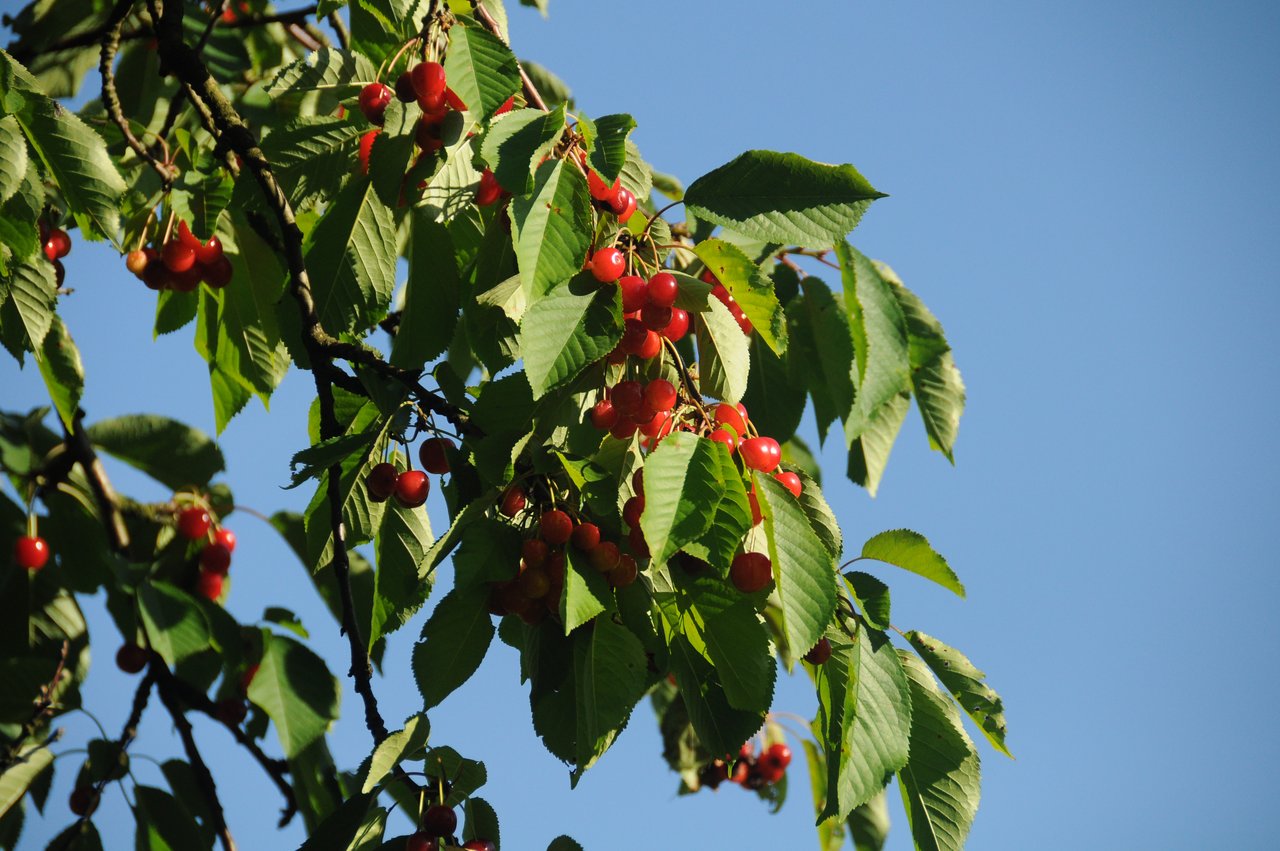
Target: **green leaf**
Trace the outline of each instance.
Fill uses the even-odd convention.
[[[534,172],[541,160],[550,153],[565,131],[566,113],[562,103],[547,113],[532,108],[516,110],[496,119],[485,135],[480,150],[481,156],[490,167],[499,184],[505,189],[517,195],[523,195],[532,191],[534,184]]]
[[[17,121],[11,114],[0,118],[0,202],[8,201],[19,189],[26,175],[28,164],[27,144]]]
[[[482,762],[463,758],[452,747],[438,747],[430,750],[426,755],[424,762],[424,771],[433,776],[443,776],[449,780],[452,788],[445,797],[444,804],[451,807],[455,807],[476,790],[483,786],[487,780],[487,770]]]
[[[870,427],[873,416],[884,406],[912,387],[906,321],[892,286],[885,280],[872,262],[846,242],[842,241],[835,245],[841,268],[844,294],[857,363],[857,394],[854,407],[845,421],[846,443],[850,444]]]
[[[862,428],[861,433],[849,446],[847,473],[850,480],[866,488],[871,497],[875,496],[892,448],[909,408],[910,396],[904,391],[874,412]]]
[[[570,837],[566,835],[562,835],[552,840],[546,851],[583,851],[582,846]]]
[[[463,841],[468,842],[472,840],[487,840],[493,843],[497,849],[501,849],[500,838],[500,827],[498,817],[492,805],[482,798],[471,796],[463,804],[465,818],[462,835]]]
[[[15,115],[33,149],[57,185],[81,229],[89,239],[105,238],[115,242],[119,224],[120,199],[127,188],[109,154],[102,138],[73,113],[41,93],[38,85],[25,69],[4,52],[0,50],[0,61],[12,76],[13,89],[22,93],[23,107]]]
[[[518,63],[515,56],[503,42],[491,34],[479,28],[457,25],[450,30],[450,42],[444,65],[450,87],[478,120],[486,118],[521,88]]]
[[[361,790],[362,795],[373,791],[394,768],[401,761],[424,748],[428,740],[430,728],[426,715],[418,714],[410,717],[403,729],[392,733],[376,747],[371,757],[368,773]]]
[[[771,707],[777,668],[770,647],[768,632],[750,599],[736,592],[720,579],[700,583],[695,603],[685,611],[685,635],[698,635],[705,645],[708,658],[715,667],[728,702],[734,708],[750,712],[764,713]]]
[[[141,619],[149,645],[171,668],[213,646],[208,622],[195,598],[169,583],[158,581],[148,581],[139,586],[137,597]]]
[[[160,789],[136,784],[133,789],[137,825],[136,846],[137,851],[186,851],[208,847],[194,818],[182,802]]]
[[[306,262],[319,316],[326,329],[334,334],[344,331],[360,332],[382,318],[389,305],[395,282],[395,264],[397,255],[395,221],[391,211],[375,196],[370,179],[358,178],[351,181],[332,202],[311,236]]]
[[[102,851],[102,845],[100,836],[92,821],[76,821],[59,835],[47,846],[47,850],[52,849],[59,851]]]
[[[783,443],[792,437],[799,426],[806,407],[806,396],[812,362],[797,352],[796,336],[793,331],[789,336],[789,357],[778,357],[766,344],[760,334],[753,334],[749,339],[749,355],[751,367],[742,401],[751,413],[751,419],[760,433],[769,435]]]
[[[814,670],[819,702],[817,728],[828,758],[828,798],[820,818],[844,819],[852,809],[867,802],[883,789],[893,773],[907,764],[911,706],[907,682],[893,647],[884,634],[861,626],[852,638],[834,632],[827,634],[832,646],[832,657]]]
[[[258,671],[248,686],[248,699],[266,712],[275,725],[285,756],[290,758],[303,751],[309,745],[323,737],[331,722],[338,718],[341,693],[338,683],[328,670],[323,660],[305,646],[291,638],[263,631],[262,635],[264,643],[263,652]]]
[[[566,636],[602,613],[614,607],[613,595],[607,580],[589,564],[587,558],[574,548],[565,548],[566,566],[564,587],[559,609]]]
[[[697,179],[688,189],[685,196],[686,207],[696,216],[757,240],[815,248],[828,247],[854,229],[871,201],[885,196],[873,188],[853,166],[820,164],[793,153],[754,150],[746,152],[727,164]]]
[[[855,851],[882,851],[887,840],[890,824],[886,795],[883,790],[868,802],[854,809],[849,815],[847,821],[850,836],[854,844]]]
[[[342,435],[321,441],[298,452],[290,459],[291,481],[284,489],[292,489],[311,479],[321,477],[332,465],[341,464],[359,453],[366,455],[381,431],[376,425],[359,432]]]
[[[337,193],[343,181],[352,173],[356,155],[358,137],[370,129],[361,117],[301,116],[263,139],[261,146],[278,180],[296,209],[304,209]],[[242,177],[237,190],[237,201],[241,194],[257,196],[257,184]]]
[[[819,851],[841,851],[844,847],[845,834],[842,822],[830,819],[822,819],[821,814],[827,798],[827,763],[823,753],[811,740],[803,739],[802,743],[805,753],[815,811],[818,816],[817,824]]]
[[[555,287],[527,310],[520,325],[520,343],[527,375],[535,400],[575,379],[586,367],[607,355],[622,337],[622,322],[615,287],[599,285],[585,272],[565,285]]]
[[[954,696],[956,700],[996,749],[1007,756],[1013,757],[1005,742],[1007,728],[1002,697],[985,682],[986,675],[974,666],[963,653],[928,635],[912,630],[904,635],[924,661]]]
[[[87,432],[91,441],[97,448],[134,467],[174,490],[191,485],[206,486],[215,474],[225,469],[224,459],[218,446],[205,433],[174,420],[156,415],[131,415],[99,421],[88,427]]]
[[[207,240],[215,233],[218,217],[231,201],[233,183],[225,173],[220,170],[211,175],[205,175],[195,171],[184,172],[179,178],[170,194],[169,201],[178,218],[187,222],[193,234],[201,240]]]
[[[377,70],[367,57],[356,51],[344,51],[328,47],[321,47],[282,69],[265,88],[265,93],[274,100],[316,91],[321,95],[316,112],[325,113],[333,111],[340,102],[355,98],[363,87],[377,78]]]
[[[421,370],[427,362],[437,357],[448,348],[457,325],[461,294],[454,243],[446,226],[432,220],[424,210],[415,209],[408,251],[409,273],[404,292],[404,306],[400,324],[392,345],[391,363],[404,369]]]
[[[0,204],[0,242],[12,249],[15,259],[26,260],[41,257],[39,231],[36,222],[45,204],[45,189],[35,165],[28,159],[26,173],[17,191],[6,201]],[[2,315],[0,315],[0,325],[4,324]]]
[[[843,539],[839,525],[817,481],[804,470],[792,470],[800,476],[802,484],[802,491],[799,502],[819,539],[834,559],[839,559],[843,553]]]
[[[835,559],[814,531],[803,509],[793,495],[772,477],[754,476],[778,596],[780,600],[783,632],[792,654],[798,655],[813,647],[822,636],[835,611],[836,601]]]
[[[587,138],[586,142],[590,166],[609,184],[617,178],[626,162],[628,137],[636,126],[635,118],[626,114],[611,114],[592,121],[584,118],[579,121]]]
[[[901,661],[910,683],[912,707],[910,761],[898,774],[899,785],[916,847],[922,851],[961,851],[978,807],[980,794],[980,761],[972,743],[965,732],[954,703],[939,690],[925,665],[909,653],[900,652]]]
[[[647,668],[647,662],[643,646],[629,630],[606,617],[596,619],[591,627],[578,631],[574,646],[575,679],[577,696],[577,761],[575,773],[579,775],[597,761],[625,725],[634,706],[644,693]]]
[[[965,589],[942,555],[936,552],[924,536],[911,530],[899,529],[880,533],[865,543],[861,554],[863,558],[872,559],[896,566],[930,580],[952,591],[961,597],[965,597]]]
[[[912,385],[923,422],[932,445],[941,451],[949,461],[954,461],[952,453],[965,403],[965,387],[940,323],[917,296],[900,283],[890,269],[880,266],[881,276],[891,283],[906,320],[909,338],[909,353],[912,372]]]
[[[21,755],[20,759],[0,773],[0,815],[5,814],[15,804],[19,802],[40,774],[53,763],[53,753],[47,748],[42,746],[35,740],[26,740],[21,745],[17,753]]]
[[[890,591],[887,585],[872,575],[858,571],[849,571],[844,577],[848,587],[859,609],[872,627],[881,630],[889,629],[891,625],[890,616]]]
[[[423,628],[421,641],[414,646],[412,661],[413,671],[426,710],[436,706],[471,677],[484,659],[495,632],[489,611],[489,586],[481,585],[455,588],[442,598]]]
[[[712,238],[700,242],[694,249],[699,258],[729,292],[767,345],[777,354],[781,354],[788,348],[786,316],[774,290],[773,284],[738,246],[720,239]]]
[[[356,794],[348,798],[315,829],[297,851],[356,851],[364,847],[360,840],[361,835],[366,829],[373,805],[377,798],[377,794]],[[385,819],[385,812],[377,813],[382,808],[373,808],[373,814],[377,820]]]
[[[377,564],[371,624],[367,643],[371,650],[381,638],[402,627],[427,599],[432,587],[432,575],[422,567],[434,539],[426,509],[406,509],[397,505],[385,511],[375,540]]]
[[[53,266],[41,256],[30,261],[14,264],[8,277],[0,278],[0,323],[4,328],[5,344],[18,359],[23,351],[38,352],[55,320],[57,289]]]
[[[720,478],[720,465],[715,442],[683,432],[672,432],[646,460],[644,477],[645,509],[641,517],[641,527],[655,564],[664,562],[687,543],[698,539],[707,531],[714,517],[712,508],[720,501],[725,489]]]
[[[828,426],[833,422],[843,422],[849,415],[855,399],[855,357],[848,317],[827,286],[820,280],[811,276],[802,280],[803,294],[794,300],[788,308],[788,315],[794,318],[793,357],[799,359],[807,376],[809,392],[813,399],[815,416],[821,440],[825,440]]]
[[[523,286],[532,299],[545,294],[557,284],[568,280],[580,271],[591,239],[592,220],[586,179],[579,170],[561,160],[549,161],[536,171],[533,194],[513,199],[511,209],[517,261]]]
[[[731,404],[736,404],[746,392],[750,367],[749,341],[727,308],[716,299],[711,299],[705,312],[697,314],[697,334],[700,374],[702,390]]]
[[[197,293],[185,293],[174,290],[163,290],[157,296],[156,315],[153,332],[153,339],[180,329],[196,318],[199,298]]]

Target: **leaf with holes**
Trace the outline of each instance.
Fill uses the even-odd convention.
[[[996,749],[1007,756],[1013,757],[1005,742],[1007,726],[1002,697],[985,682],[986,675],[974,666],[963,653],[926,634],[913,630],[904,634],[916,651],[947,688]]]

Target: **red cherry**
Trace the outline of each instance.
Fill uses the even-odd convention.
[[[737,445],[737,439],[730,430],[723,428],[716,428],[709,436],[711,440],[724,444],[730,453],[733,453]]]
[[[439,120],[433,120],[432,114],[426,114],[418,123],[415,129],[415,143],[427,154],[433,153],[443,147],[443,142]]]
[[[665,330],[672,320],[673,312],[671,307],[659,305],[651,302],[644,305],[640,313],[640,319],[643,325],[651,331],[658,332]]]
[[[598,429],[605,430],[611,428],[618,420],[618,413],[615,409],[613,403],[607,399],[602,399],[593,406],[590,415],[591,421],[594,427]]]
[[[386,462],[382,462],[374,466],[370,471],[366,483],[370,499],[375,502],[385,502],[395,491],[399,473],[394,465]]]
[[[370,157],[374,142],[380,132],[380,129],[375,129],[362,134],[359,138],[359,143],[358,158],[361,169],[361,174],[368,174],[369,170]]]
[[[253,664],[247,668],[241,676],[239,684],[240,693],[247,694],[249,688],[260,667],[258,664]]]
[[[566,512],[557,509],[553,509],[543,513],[539,521],[539,531],[542,538],[550,545],[557,546],[562,545],[568,541],[572,534],[573,528],[573,522]]]
[[[418,832],[410,836],[406,842],[405,851],[438,851],[439,846],[435,839],[422,832]]]
[[[14,559],[17,566],[32,572],[38,571],[47,563],[50,552],[47,543],[43,538],[37,536],[33,537],[21,537],[16,540],[14,548]]]
[[[224,528],[219,528],[214,533],[214,542],[226,548],[229,553],[234,552],[237,540],[235,534],[231,530]]]
[[[730,578],[735,587],[744,593],[753,593],[762,589],[768,585],[772,578],[770,558],[762,553],[748,552],[738,554],[733,560],[730,570]]]
[[[551,586],[549,575],[545,569],[538,567],[529,567],[520,574],[517,580],[522,591],[531,600],[539,599],[547,595]]]
[[[175,240],[197,252],[203,245],[199,239],[193,234],[185,220],[180,220],[176,230],[177,236]]]
[[[654,304],[670,307],[675,303],[679,288],[676,278],[668,272],[659,272],[650,279],[647,285],[647,293],[649,301]]]
[[[832,653],[832,649],[829,640],[824,636],[807,652],[803,656],[804,660],[815,666],[824,664],[830,657]]]
[[[60,260],[53,260],[52,264],[54,268],[55,278],[55,283],[56,287],[61,288],[64,282],[66,273],[64,266]]]
[[[651,421],[657,413],[642,400],[640,406],[628,417],[638,426],[642,426]]]
[[[496,109],[494,114],[495,116],[504,114],[511,111],[514,106],[514,96],[510,96],[506,101]]]
[[[233,276],[233,268],[229,259],[225,255],[221,255],[210,264],[201,268],[201,275],[204,281],[212,288],[219,289],[227,285]]]
[[[229,726],[238,726],[247,718],[248,708],[243,700],[232,698],[228,698],[215,703],[215,713],[219,721]]]
[[[486,169],[482,172],[477,191],[476,202],[478,206],[489,206],[502,198],[503,189],[490,169]]]
[[[741,785],[745,785],[750,773],[750,765],[744,760],[740,760],[735,766],[732,774],[730,780],[735,783]]]
[[[647,346],[647,338],[651,332],[639,319],[629,318],[624,321],[624,330],[618,347],[624,352],[630,354],[637,354]]]
[[[637,357],[647,360],[656,356],[660,351],[662,346],[661,337],[656,333],[648,329],[646,335],[642,344],[635,353]]]
[[[212,520],[208,511],[201,507],[189,507],[181,511],[177,518],[177,531],[185,538],[192,541],[203,539],[208,533],[212,525]]]
[[[68,255],[71,249],[71,240],[66,231],[56,227],[50,230],[43,247],[46,257],[51,261],[60,259]]]
[[[399,474],[394,487],[394,496],[400,505],[407,508],[417,508],[426,502],[430,487],[430,481],[425,472],[417,470],[410,470]]]
[[[224,256],[224,252],[222,244],[215,234],[205,243],[195,249],[198,263],[207,266],[214,264]]]
[[[118,650],[116,656],[117,667],[122,671],[128,674],[136,674],[146,667],[150,659],[150,653],[147,649],[135,644],[124,644]]]
[[[597,250],[591,259],[590,264],[592,273],[597,280],[603,283],[609,283],[618,280],[625,270],[626,263],[623,254],[617,248],[607,247]]]
[[[454,444],[449,440],[441,437],[434,437],[426,440],[421,444],[419,451],[419,458],[422,466],[427,472],[438,475],[450,473],[450,465],[447,452],[454,448]]]
[[[161,259],[159,252],[154,249],[145,249],[148,256],[148,261],[143,273],[142,279],[148,288],[154,290],[163,290],[168,288],[172,280],[172,275]]]
[[[792,761],[792,752],[787,744],[780,742],[776,742],[769,747],[762,758],[767,760],[785,770]]]
[[[467,110],[467,104],[450,88],[446,86],[445,95],[445,102],[449,109],[460,112]]]
[[[140,249],[130,252],[126,257],[126,266],[128,270],[136,276],[141,277],[147,266],[148,258],[145,251]]]
[[[170,272],[175,274],[186,272],[196,264],[196,255],[194,249],[179,240],[173,240],[164,244],[161,253],[163,263]]]
[[[768,437],[755,437],[743,441],[739,448],[739,452],[746,467],[767,473],[772,472],[780,462],[780,446],[775,439]]]
[[[641,408],[643,401],[643,389],[638,381],[630,380],[624,380],[613,386],[610,392],[610,399],[616,411],[623,417],[629,417]]]
[[[803,488],[802,482],[799,476],[795,472],[787,471],[776,473],[775,479],[780,483],[798,499],[801,495]]]
[[[619,559],[617,567],[609,573],[608,578],[613,587],[618,588],[626,587],[634,582],[638,574],[637,562],[630,554],[624,554]]]
[[[670,412],[666,411],[656,412],[648,421],[640,424],[639,431],[646,436],[652,438],[656,438],[670,433],[672,420]]]
[[[659,332],[664,337],[670,341],[675,342],[683,338],[688,331],[689,327],[689,317],[688,312],[680,308],[673,307],[671,310],[671,319],[667,326]]]
[[[382,83],[377,82],[366,85],[358,94],[358,105],[367,120],[373,124],[381,126],[384,121],[386,108],[393,96],[392,90]]]
[[[442,64],[435,62],[423,62],[416,66],[410,71],[413,87],[424,112],[435,111],[444,101],[446,86],[446,73]]]
[[[423,815],[421,824],[424,832],[434,837],[447,837],[453,834],[457,826],[457,816],[453,809],[442,805],[431,805]]]
[[[170,288],[180,292],[191,292],[198,288],[205,271],[203,267],[193,263],[191,268],[184,272],[176,273],[170,272]]]
[[[217,602],[223,594],[224,577],[220,574],[201,570],[197,576],[196,587],[197,592],[211,602]]]
[[[513,517],[525,508],[526,504],[526,496],[524,491],[519,485],[513,485],[504,492],[500,506],[501,513],[508,517]]]
[[[588,169],[587,176],[589,191],[593,199],[612,206],[621,188],[620,177],[615,179],[611,185],[605,183],[604,179],[592,169]]]
[[[462,846],[465,851],[497,851],[497,847],[492,841],[486,840],[474,839],[469,841]]]
[[[646,558],[650,557],[650,552],[641,529],[638,526],[630,530],[628,537],[629,545],[632,551],[637,557]]]
[[[628,440],[635,434],[638,429],[638,424],[629,419],[621,419],[610,428],[610,434],[615,438],[621,440]]]
[[[565,554],[561,551],[550,551],[547,557],[544,568],[553,586],[562,586],[564,580],[566,563]]]
[[[396,98],[401,102],[406,104],[417,100],[417,92],[414,86],[411,72],[405,70],[397,79],[394,86]]]
[[[627,222],[637,209],[637,200],[634,194],[627,188],[621,186],[609,206],[621,222]]]
[[[631,477],[631,487],[634,494],[639,495],[643,493],[644,471],[643,467],[636,468]]]
[[[644,387],[644,402],[656,412],[670,411],[674,406],[677,399],[677,392],[675,386],[666,379],[659,378],[651,381]]]
[[[647,298],[647,289],[642,278],[634,275],[629,275],[619,278],[618,284],[622,294],[622,308],[624,313],[632,313],[641,309],[645,305]]]
[[[785,769],[768,759],[766,755],[761,758],[756,767],[760,777],[765,785],[771,785],[780,781],[785,774]]]
[[[633,496],[627,500],[623,507],[622,516],[625,523],[630,527],[634,529],[639,527],[641,517],[644,511],[645,503],[643,496]]]
[[[574,526],[571,536],[572,544],[578,549],[584,551],[590,551],[596,548],[600,543],[601,538],[599,526],[589,522],[584,522]]]
[[[747,427],[745,419],[741,412],[735,407],[726,403],[721,403],[716,406],[714,413],[715,421],[720,425],[729,427],[739,438],[743,438],[747,433]]]
[[[522,545],[522,557],[527,567],[541,567],[548,557],[549,549],[545,541],[535,538],[531,538],[524,541]]]
[[[212,573],[226,575],[229,569],[231,558],[231,552],[224,546],[217,543],[205,545],[200,554],[200,564],[203,569]]]
[[[752,516],[752,522],[753,526],[761,524],[763,518],[758,499],[755,485],[753,483],[748,495],[750,508]]]
[[[595,570],[601,573],[606,573],[615,569],[619,564],[621,556],[617,545],[611,541],[603,541],[588,553],[588,561]]]

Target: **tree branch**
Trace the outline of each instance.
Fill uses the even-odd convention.
[[[68,453],[83,469],[101,513],[111,547],[118,554],[127,555],[130,543],[130,536],[119,506],[119,500],[107,477],[104,469],[83,428],[83,410],[77,410],[71,430],[67,430],[64,422],[64,442]]]
[[[0,759],[0,774],[21,760],[21,749],[24,742],[35,734],[50,713],[53,707],[53,696],[63,676],[70,644],[65,640],[61,644],[59,659],[54,672],[48,683],[42,686],[31,717],[24,723]]]
[[[102,102],[109,117],[120,130],[129,148],[157,172],[166,190],[171,186],[174,176],[173,169],[166,163],[161,162],[149,149],[138,140],[123,113],[116,87],[113,66],[120,42],[123,22],[133,7],[135,0],[117,0],[110,17],[101,43],[99,69],[102,82]]]
[[[183,748],[192,767],[213,819],[215,829],[225,851],[236,851],[236,845],[226,823],[224,811],[219,799],[213,777],[196,744],[190,723],[176,701],[167,684],[172,680],[162,679],[159,685],[159,696],[173,720],[183,744]],[[153,667],[161,667],[162,663],[157,660],[152,663]]]

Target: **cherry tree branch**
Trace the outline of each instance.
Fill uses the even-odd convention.
[[[215,830],[225,851],[236,851],[236,844],[226,823],[224,810],[219,799],[213,777],[199,750],[194,738],[191,724],[178,704],[168,685],[171,680],[161,679],[158,690],[161,701],[171,716],[183,745],[184,751],[195,773],[197,782],[205,798],[212,816]],[[156,660],[152,665],[158,668],[163,664]]]
[[[172,167],[157,158],[133,133],[128,120],[124,117],[117,90],[113,67],[120,42],[123,23],[134,5],[134,0],[119,0],[113,8],[101,43],[99,69],[102,82],[102,102],[109,117],[120,130],[128,147],[157,172],[165,189],[171,185],[174,177]]]
[[[9,768],[22,760],[21,749],[24,742],[35,734],[53,709],[53,697],[64,673],[70,644],[65,640],[61,644],[59,659],[54,672],[48,683],[42,686],[31,716],[22,726],[0,759],[0,775]]]

